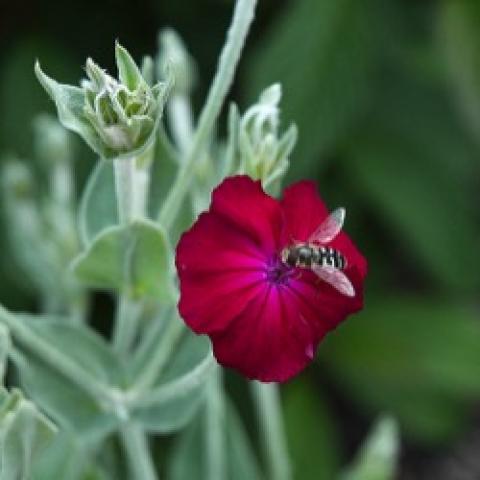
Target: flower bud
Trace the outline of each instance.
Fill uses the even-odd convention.
[[[37,63],[36,72],[40,81],[56,104],[60,122],[67,128],[80,134],[83,138],[96,153],[105,158],[114,158],[122,156],[136,156],[141,154],[153,141],[171,83],[171,76],[165,82],[150,86],[127,51],[117,43],[116,48],[116,60],[118,71],[118,79],[111,76],[90,58],[86,62],[87,79],[83,80],[80,87],[60,84],[44,74]]]
[[[269,187],[274,181],[280,179],[285,173],[289,165],[289,157],[297,140],[297,129],[293,124],[280,138],[279,133],[280,113],[279,104],[281,97],[281,88],[279,84],[274,84],[262,93],[257,103],[250,107],[240,119],[235,109],[231,111],[229,141],[235,143],[229,147],[235,158],[234,162],[237,166],[236,173],[249,175],[252,179],[260,179],[265,188]]]

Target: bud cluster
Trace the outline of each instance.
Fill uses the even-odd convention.
[[[236,152],[238,169],[237,173],[249,175],[253,178],[262,180],[263,185],[267,187],[284,175],[289,165],[289,157],[297,140],[297,128],[293,125],[281,136],[279,135],[280,113],[279,104],[281,97],[281,88],[279,84],[274,84],[262,93],[257,103],[250,107],[240,119],[236,113],[236,118],[232,123],[236,132],[230,132],[231,141],[236,137]]]
[[[111,76],[91,59],[86,62],[87,79],[82,81],[81,88],[60,84],[45,75],[37,64],[36,71],[40,81],[57,105],[60,120],[65,127],[80,134],[96,153],[105,158],[115,158],[121,156],[132,156],[141,154],[152,142],[172,79],[150,86],[128,52],[117,43],[115,52],[118,71],[118,80]]]

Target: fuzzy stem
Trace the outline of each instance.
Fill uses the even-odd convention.
[[[181,322],[176,315],[171,321],[163,335],[152,357],[149,361],[144,370],[137,376],[133,390],[137,392],[142,392],[147,390],[153,386],[161,371],[166,364],[172,353],[175,349],[178,342],[184,330],[184,324]]]
[[[115,188],[117,199],[119,222],[122,225],[130,224],[137,214],[136,209],[137,202],[136,197],[139,194],[136,192],[135,177],[136,174],[135,157],[129,158],[118,158],[114,159]]]
[[[142,218],[145,214],[145,205],[148,186],[148,175],[143,169],[137,169],[135,156],[128,158],[116,158],[114,162],[115,186],[120,225],[128,226],[136,218]],[[129,291],[128,278],[124,278],[123,290],[119,294],[113,341],[115,349],[123,354],[128,352],[138,330],[138,322],[141,314],[142,306],[139,302],[135,302],[130,298]],[[128,275],[128,268],[125,268],[125,274]],[[129,243],[125,240],[125,249]],[[128,252],[125,252],[125,257],[128,257]]]
[[[220,56],[217,72],[211,87],[204,107],[200,115],[196,131],[184,161],[170,190],[159,215],[159,222],[168,230],[176,218],[185,196],[189,191],[194,172],[193,164],[205,149],[209,141],[215,124],[226,96],[232,83],[234,75],[245,41],[250,25],[253,20],[257,0],[238,0],[236,4],[232,22],[227,36],[227,40]]]
[[[157,480],[158,478],[151,455],[147,439],[144,433],[140,427],[134,423],[126,423],[121,430],[121,437],[123,445],[129,461],[130,473],[129,478],[141,480]]]
[[[271,480],[291,480],[291,469],[285,435],[278,389],[277,385],[273,384],[264,384],[257,382],[252,382],[252,389],[257,409],[259,420],[263,447],[266,457],[268,472],[268,478]]]
[[[115,182],[119,219],[120,225],[128,225],[137,217],[145,216],[146,199],[148,184],[148,177],[144,171],[137,171],[136,158],[114,159]],[[133,422],[128,422],[123,425],[120,432],[122,441],[129,461],[131,477],[140,480],[157,480],[157,476],[151,456],[147,437],[142,429]],[[127,354],[138,330],[138,324],[142,308],[141,303],[133,301],[129,295],[128,278],[124,278],[124,289],[119,293],[117,314],[114,335],[114,345],[118,352]]]
[[[177,399],[188,394],[194,389],[205,383],[205,377],[209,374],[211,370],[217,367],[216,363],[212,354],[210,355],[190,371],[182,376],[178,378],[151,390],[149,393],[145,394],[132,390],[126,399],[126,404],[132,408],[146,408],[165,403],[174,399]]]
[[[131,348],[138,330],[138,324],[142,311],[142,306],[141,302],[134,301],[129,297],[128,293],[124,293],[119,296],[117,310],[115,326],[113,337],[113,342],[115,350],[122,354],[127,354]]]
[[[210,480],[223,480],[227,477],[226,473],[225,412],[225,400],[220,369],[217,367],[214,375],[210,378],[207,387],[207,396],[205,408],[205,426],[204,431],[206,436],[207,468],[206,477]]]
[[[170,125],[175,144],[182,153],[187,152],[193,136],[193,114],[189,98],[183,94],[178,93],[171,96],[172,97],[167,105],[169,115]]]

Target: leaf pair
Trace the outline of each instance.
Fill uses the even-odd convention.
[[[116,429],[122,420],[112,406],[103,401],[99,401],[79,388],[73,381],[56,372],[26,348],[16,354],[14,360],[19,371],[22,385],[44,410],[63,428],[91,441],[100,440]],[[203,382],[199,380],[190,389],[178,390],[178,394],[167,396],[149,395],[156,390],[171,384],[196,368],[198,364],[211,356],[209,343],[192,335],[184,338],[151,388],[143,393],[139,399],[126,404],[133,418],[148,431],[159,433],[169,433],[182,427],[194,414],[202,399]],[[24,314],[22,319],[36,334],[58,352],[75,361],[77,367],[91,376],[93,380],[100,382],[114,391],[126,391],[134,385],[138,371],[128,370],[121,360],[100,336],[84,326],[68,324],[61,320],[45,318],[40,321]],[[208,375],[207,369],[201,375]]]

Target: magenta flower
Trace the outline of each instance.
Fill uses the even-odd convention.
[[[215,356],[222,365],[237,369],[249,378],[266,382],[287,380],[302,370],[314,357],[317,346],[324,336],[350,314],[363,308],[363,282],[367,269],[367,263],[344,232],[330,228],[336,216],[332,215],[326,223],[328,212],[313,183],[305,181],[297,183],[286,189],[282,200],[273,199],[264,192],[259,181],[255,182],[247,176],[237,176],[225,179],[213,193],[209,211],[200,215],[190,230],[183,234],[177,249],[176,263],[180,280],[181,293],[179,311],[187,325],[198,334],[207,334],[211,338]],[[318,256],[315,261],[299,257],[302,244]],[[329,231],[316,238],[312,237],[313,232],[325,229],[329,225]],[[314,273],[315,266],[323,272]]]

